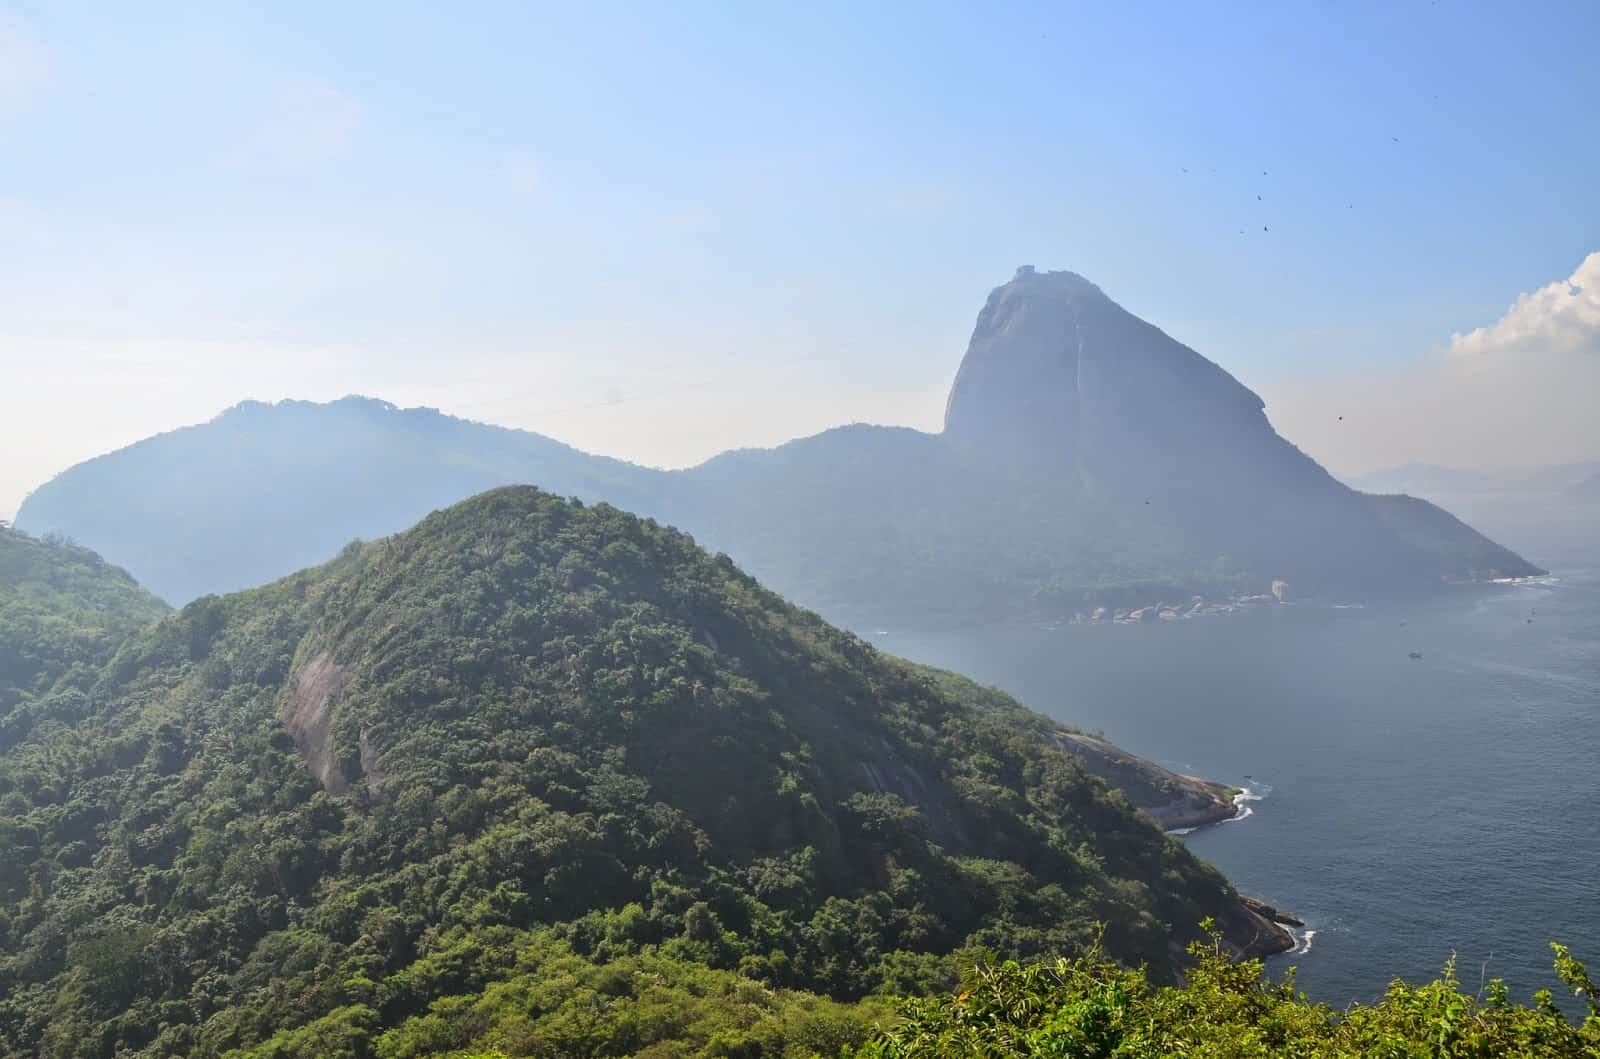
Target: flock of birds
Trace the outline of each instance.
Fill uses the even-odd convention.
[[[1391,136],[1392,143],[1397,145],[1401,142],[1399,136]],[[1264,196],[1260,193],[1256,193],[1256,202],[1264,202]],[[1182,173],[1188,175],[1192,171],[1187,167],[1180,167]],[[1269,232],[1269,225],[1263,224],[1261,228],[1262,232]],[[1266,170],[1261,170],[1261,177],[1268,177],[1270,173]],[[1240,228],[1238,234],[1243,235],[1247,234],[1248,229]],[[1217,174],[1217,168],[1210,168],[1209,172],[1212,176]],[[1348,203],[1346,209],[1354,210],[1354,203]],[[1432,98],[1437,102],[1441,96],[1435,93]]]
[[[1182,173],[1186,175],[1190,174],[1191,170],[1187,167],[1180,167]],[[1256,198],[1257,202],[1264,202],[1264,197],[1261,193],[1257,193]],[[1263,224],[1261,228],[1262,232],[1269,232],[1269,225]],[[1264,169],[1261,173],[1261,177],[1268,177],[1270,172]],[[1241,228],[1238,234],[1243,235],[1247,234],[1247,229]],[[1392,141],[1397,144],[1400,142],[1399,137],[1391,137]],[[1214,176],[1217,172],[1216,168],[1212,168],[1208,171]],[[1347,209],[1354,210],[1354,204],[1349,202]]]

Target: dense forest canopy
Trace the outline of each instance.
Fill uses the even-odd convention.
[[[100,663],[128,632],[159,617],[170,609],[135,583],[126,572],[105,562],[94,552],[58,538],[37,539],[0,522],[0,726],[16,721],[8,716],[21,700],[45,691],[70,672]]]
[[[1263,978],[1258,961],[1265,924],[1222,880],[1063,749],[1062,729],[989,688],[892,658],[771,594],[726,559],[651,521],[517,487],[487,494],[264,588],[167,611],[120,572],[79,547],[5,534],[4,643],[21,644],[0,746],[0,1055],[273,1057],[578,1056],[868,1057],[1225,1054],[1592,1054],[1599,1029],[1569,1024],[1546,997],[1529,1008],[1461,993],[1453,980],[1395,988],[1377,1005],[1337,1014]],[[1569,987],[1592,990],[1564,950],[1557,969]]]
[[[19,1056],[218,1055],[341,1021],[371,1040],[524,972],[535,959],[684,961],[760,985],[847,1000],[949,984],[961,953],[981,948],[1021,958],[1079,951],[1102,933],[1107,950],[1166,979],[1202,917],[1217,916],[1239,948],[1260,944],[1260,924],[1224,881],[1047,738],[1056,726],[999,695],[898,660],[790,605],[680,533],[620,512],[513,487],[434,513],[415,529],[256,591],[202,599],[126,640],[89,682],[40,695],[34,705],[73,722],[25,731],[1,756],[0,1035]]]

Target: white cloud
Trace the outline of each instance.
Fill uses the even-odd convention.
[[[266,165],[279,168],[296,169],[331,161],[344,153],[362,122],[364,110],[360,102],[322,79],[299,75],[281,82],[272,93],[264,116],[253,134],[228,159],[229,164],[239,166]]]
[[[1590,254],[1566,280],[1558,281],[1530,293],[1523,293],[1504,315],[1495,323],[1452,337],[1448,350],[1457,356],[1474,357],[1505,353],[1523,354],[1536,353],[1590,353],[1600,355],[1600,251]]]
[[[1590,254],[1568,278],[1520,296],[1496,323],[1453,336],[1447,347],[1394,367],[1314,379],[1286,379],[1262,389],[1270,418],[1283,434],[1338,473],[1356,474],[1415,461],[1454,467],[1477,468],[1566,463],[1600,457],[1600,419],[1593,415],[1594,396],[1600,393],[1600,252]]]
[[[19,112],[30,104],[50,76],[51,58],[49,49],[31,33],[27,25],[19,19],[0,13],[0,119]]]
[[[1358,474],[1415,461],[1452,467],[1477,468],[1565,463],[1600,458],[1600,421],[1593,413],[1594,394],[1600,393],[1600,357],[1540,352],[1475,360],[1435,356],[1411,367],[1311,380],[1283,381],[1257,389],[1267,402],[1267,415],[1282,434],[1338,474]]]

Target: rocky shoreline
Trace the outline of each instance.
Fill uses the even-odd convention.
[[[1171,770],[1129,753],[1097,736],[1061,727],[1049,737],[1055,746],[1079,759],[1085,767],[1128,796],[1135,805],[1165,831],[1185,830],[1234,818],[1241,811],[1236,801],[1241,789]]]
[[[1241,790],[1198,777],[1175,773],[1183,783],[1180,795],[1165,805],[1141,808],[1167,832],[1183,832],[1238,818],[1242,811],[1237,799]]]
[[[1239,899],[1249,919],[1250,932],[1242,944],[1235,942],[1239,949],[1238,955],[1245,958],[1268,956],[1292,951],[1297,945],[1297,940],[1290,927],[1306,927],[1303,921],[1257,898],[1240,894]]]
[[[1132,803],[1164,832],[1183,832],[1248,815],[1248,808],[1241,804],[1248,791],[1170,769],[1127,752],[1097,736],[1063,727],[1048,733],[1051,744],[1076,758],[1089,770],[1126,795]],[[1236,958],[1263,957],[1293,951],[1300,942],[1290,928],[1305,926],[1299,919],[1260,899],[1239,895],[1239,902],[1220,923],[1224,943]]]

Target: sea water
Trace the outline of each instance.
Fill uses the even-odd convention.
[[[1463,986],[1501,976],[1520,999],[1545,986],[1563,992],[1551,969],[1550,940],[1562,941],[1600,972],[1600,566],[1553,564],[1553,576],[1519,583],[1460,588],[1422,605],[1399,607],[1335,601],[1262,607],[1231,616],[1137,625],[1004,626],[925,634],[885,631],[869,637],[886,650],[962,672],[1007,690],[1034,708],[1171,767],[1245,788],[1235,820],[1193,831],[1181,839],[1240,887],[1306,920],[1295,952],[1270,961],[1274,971],[1295,964],[1301,989],[1336,1006],[1381,995],[1391,978],[1432,979],[1454,952]]]

